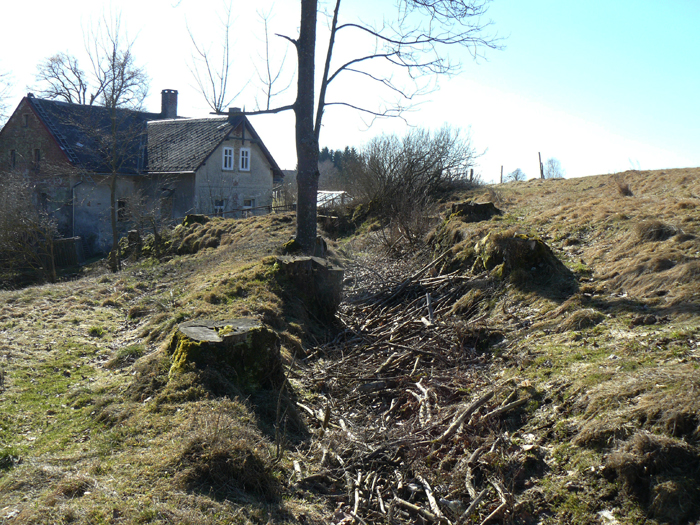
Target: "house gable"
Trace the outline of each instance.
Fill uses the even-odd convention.
[[[71,167],[71,162],[43,120],[36,112],[29,97],[25,97],[21,101],[5,125],[0,132],[0,169],[17,169],[22,171],[44,169],[50,167],[52,171],[68,171]]]

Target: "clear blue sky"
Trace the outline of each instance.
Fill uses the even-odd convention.
[[[506,173],[520,167],[529,177],[537,176],[537,153],[559,159],[568,176],[580,176],[632,169],[653,169],[700,166],[700,96],[700,31],[700,2],[690,0],[649,1],[493,0],[488,14],[495,24],[491,28],[504,38],[504,50],[486,52],[487,59],[475,64],[464,52],[457,56],[464,64],[461,76],[439,80],[441,90],[429,96],[409,117],[410,124],[436,128],[444,124],[471,130],[475,147],[486,151],[478,169],[486,181],[496,180],[502,164]],[[12,72],[15,84],[13,107],[32,85],[37,62],[57,52],[66,51],[76,55],[87,69],[83,51],[83,28],[102,14],[119,9],[130,34],[137,37],[134,53],[152,77],[148,109],[158,111],[160,89],[171,88],[180,90],[180,113],[191,117],[208,113],[195,89],[188,67],[191,51],[186,23],[203,43],[217,37],[216,13],[222,0],[123,0],[113,3],[83,0],[50,1],[38,0],[32,3],[31,23],[6,24],[0,36],[0,70]],[[359,146],[381,132],[406,133],[406,125],[399,121],[380,122],[368,129],[357,115],[347,110],[330,110],[326,116],[320,145],[335,148]],[[235,0],[235,83],[255,77],[254,65],[259,63],[259,26],[250,2]],[[253,123],[281,166],[292,169],[295,164],[292,115],[254,117]],[[273,5],[272,30],[294,35],[298,20],[298,2],[291,0],[259,0],[254,7]],[[392,0],[345,0],[344,13],[361,12],[364,19],[375,19],[392,12]],[[350,82],[331,93],[335,97],[359,96],[367,103],[377,102],[375,93]],[[0,9],[3,20],[26,20],[26,5],[5,2]],[[251,82],[235,104],[252,108],[257,92]],[[273,44],[277,58],[283,53],[286,43],[278,39]],[[286,74],[292,75],[295,56],[289,49]],[[286,97],[293,96],[293,85]]]

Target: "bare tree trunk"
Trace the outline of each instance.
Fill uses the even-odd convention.
[[[317,11],[317,0],[301,0],[301,19],[299,39],[296,43],[298,59],[298,86],[296,103],[294,107],[296,119],[296,144],[298,164],[297,169],[298,198],[297,213],[297,240],[305,252],[311,253],[315,245],[317,230],[316,218],[317,212],[317,193],[319,176],[318,165],[318,143],[314,130],[314,93],[315,50]]]
[[[47,233],[44,238],[47,245],[48,273],[47,277],[49,282],[53,283],[57,282],[57,275],[55,262],[54,239],[52,235]]]
[[[112,244],[112,251],[110,254],[110,265],[113,272],[121,271],[121,263],[119,251],[119,235],[117,222],[118,214],[116,196],[116,190],[117,174],[113,173],[111,177],[110,186],[110,202],[111,206],[110,210],[111,214]]]

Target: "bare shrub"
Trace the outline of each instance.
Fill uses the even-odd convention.
[[[56,282],[56,273],[54,262],[54,240],[57,235],[56,223],[45,210],[41,210],[35,205],[36,193],[35,186],[30,178],[15,171],[0,173],[0,271],[18,274],[27,278]]]
[[[631,189],[629,183],[625,182],[623,178],[617,175],[614,179],[619,194],[623,196],[633,196],[633,193]]]
[[[432,225],[436,200],[440,193],[452,189],[457,185],[473,186],[479,183],[470,174],[477,155],[468,136],[462,137],[459,131],[444,127],[436,132],[418,128],[402,138],[385,135],[374,139],[367,145],[359,159],[347,167],[351,180],[355,181],[353,192],[360,201],[367,203],[374,213],[384,224],[394,228],[398,235],[389,234],[387,239],[392,245],[398,236],[412,246],[422,241]]]

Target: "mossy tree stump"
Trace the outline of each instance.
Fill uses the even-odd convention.
[[[556,256],[552,250],[541,238],[507,230],[499,232],[491,232],[474,245],[475,261],[472,268],[472,273],[478,273],[485,270],[498,279],[508,278],[514,285],[527,285],[532,284],[553,286],[564,292],[570,291],[576,287],[576,279],[572,273]]]
[[[168,349],[172,364],[169,373],[170,377],[188,370],[192,366],[202,369],[210,367],[220,371],[225,371],[232,383],[246,389],[269,388],[278,388],[284,380],[281,361],[279,339],[276,333],[262,325],[258,320],[247,318],[219,321],[199,320],[182,323],[172,337]]]
[[[451,206],[451,214],[457,214],[463,222],[477,222],[489,220],[494,216],[501,215],[502,211],[497,208],[493,203],[489,202],[483,203],[479,203],[471,201],[460,203],[453,203]]]
[[[293,285],[306,306],[316,317],[325,322],[332,322],[342,297],[342,291],[344,272],[342,268],[334,266],[325,259],[314,257],[302,257],[280,256],[278,260],[281,274],[287,278]]]

